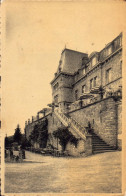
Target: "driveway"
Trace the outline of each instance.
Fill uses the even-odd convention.
[[[118,152],[110,152],[99,154],[94,155],[84,158],[68,158],[58,157],[44,156],[26,151],[26,158],[25,162],[21,163],[5,163],[5,193],[42,193],[46,192],[59,193],[121,193],[121,152],[117,151]]]

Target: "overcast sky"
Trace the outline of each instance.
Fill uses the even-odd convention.
[[[6,17],[4,24],[5,26],[5,37],[3,49],[3,62],[4,66],[2,68],[3,73],[2,82],[2,120],[3,130],[9,135],[13,134],[17,124],[19,124],[23,133],[25,121],[32,116],[36,115],[38,111],[47,106],[52,100],[50,83],[54,76],[60,59],[60,55],[65,46],[71,49],[89,53],[89,54],[93,51],[100,51],[107,43],[111,41],[124,29],[126,14],[124,15],[126,8],[126,4],[122,3],[103,3],[104,1],[98,3],[92,2],[93,3],[85,2],[50,2],[30,1],[32,2],[24,1],[20,2],[12,1],[4,1],[4,13]]]

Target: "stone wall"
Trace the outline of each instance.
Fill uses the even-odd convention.
[[[73,156],[79,156],[83,154],[85,154],[85,144],[84,140],[79,140],[77,146],[76,146],[73,144],[72,144],[69,142],[66,147],[66,151],[69,152],[67,153]]]
[[[74,119],[81,125],[85,127],[89,124],[87,123],[90,122],[92,127],[94,128],[94,132],[108,144],[111,146],[116,147],[117,143],[117,109],[116,104],[113,98],[111,97],[112,98],[107,98],[98,102],[91,104],[90,106],[84,107],[83,108],[69,113],[70,116]]]
[[[75,99],[75,91],[78,90],[78,96],[79,98],[82,93],[82,86],[85,85],[86,85],[86,92],[89,92],[91,90],[90,87],[90,80],[97,76],[97,86],[98,86],[102,85],[107,91],[110,88],[116,90],[114,91],[118,90],[119,86],[123,85],[122,84],[122,51],[121,51],[116,54],[116,55],[112,57],[102,64],[102,67],[100,64],[98,67],[94,68],[92,66],[92,70],[83,77],[83,79],[79,80],[80,76],[78,74],[78,83],[77,81],[74,85],[73,92],[74,101]],[[107,84],[106,71],[111,68],[111,81],[108,83]]]
[[[122,61],[121,63],[122,59],[122,52],[118,52],[116,55],[102,65],[102,85],[104,86],[108,85],[106,81],[106,69],[107,71],[110,67],[111,69],[111,81],[115,81],[116,80],[122,76]],[[114,82],[113,85],[114,90],[116,90],[114,87]]]
[[[66,102],[70,102],[74,101],[73,97],[71,96],[72,94],[72,88],[73,80],[74,80],[73,76],[65,74],[62,73],[56,80],[52,85],[52,91],[53,101],[55,102],[54,98],[57,94],[58,96],[58,103]],[[59,85],[57,89],[54,89],[54,87],[57,82]]]
[[[29,124],[25,127],[25,135],[28,140],[29,140],[29,137],[34,128],[34,127],[37,123],[38,122],[33,122]]]
[[[81,125],[84,127],[88,127],[88,122],[90,122],[92,127],[93,127],[95,133],[101,138],[108,144],[113,147],[119,146],[117,147],[121,150],[121,141],[120,136],[122,132],[121,121],[121,111],[122,111],[121,107],[121,102],[117,102],[112,98],[114,97],[109,97],[107,98],[91,104],[80,109],[77,109],[71,112],[69,112],[69,115],[74,119]],[[59,128],[63,127],[63,125],[60,120],[56,117],[54,113],[51,114],[47,115],[46,117],[48,120],[48,132],[49,136],[48,141],[47,143],[52,145],[56,148],[58,147],[59,150],[63,150],[56,138],[53,137],[53,132]],[[69,152],[71,154],[75,156],[76,156],[85,151],[86,151],[87,155],[92,153],[92,148],[90,142],[88,141],[82,145],[82,141],[80,142],[79,140],[79,143],[76,148],[74,145],[73,145],[69,143],[66,148]],[[38,121],[32,123],[27,126],[26,130],[26,134],[27,138],[33,129],[35,125],[39,122],[40,123],[45,118],[43,118]]]
[[[118,145],[118,149],[121,150],[122,148],[122,102],[120,101],[118,102],[117,103],[117,118],[118,132],[118,141],[117,139]]]
[[[90,80],[97,76],[97,86],[100,86],[101,84],[101,67],[98,67],[95,69],[81,80],[74,85],[73,92],[74,102],[75,100],[75,91],[78,90],[78,97],[80,97],[82,93],[82,86],[85,85],[86,87],[86,92],[90,92],[91,88],[90,90]]]

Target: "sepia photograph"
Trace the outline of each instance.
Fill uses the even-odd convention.
[[[126,5],[125,1],[77,1],[50,1],[24,0],[20,1],[14,0],[6,0],[2,2],[2,61],[0,83],[2,78],[2,116],[0,120],[3,140],[1,147],[1,196],[24,194],[44,195],[48,193],[57,194],[71,194],[75,195],[80,194],[94,194],[124,195],[126,189],[124,179],[125,169],[125,144],[124,135],[125,127],[122,122],[125,124],[123,109],[125,109],[125,103],[123,100],[125,87],[124,83],[125,75],[125,38],[126,26],[125,22],[126,14]]]

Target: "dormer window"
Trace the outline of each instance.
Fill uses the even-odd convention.
[[[109,56],[112,52],[112,47],[109,47],[108,50],[108,54]]]
[[[60,60],[59,63],[60,66],[62,64],[62,60]]]
[[[120,39],[119,43],[121,47],[122,44],[122,38],[120,35],[119,41]]]
[[[86,73],[86,69],[84,68],[82,71],[84,76]]]
[[[115,50],[119,48],[121,43],[120,40],[120,38],[117,38],[114,42],[114,48]]]
[[[96,63],[96,58],[95,56],[92,60],[92,65],[93,67]]]
[[[59,86],[59,85],[58,81],[54,86],[54,90],[57,90]]]
[[[88,57],[83,57],[82,60],[82,65],[86,66],[86,65],[88,61]]]

